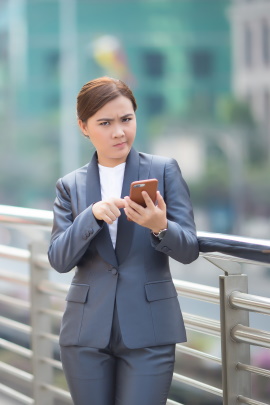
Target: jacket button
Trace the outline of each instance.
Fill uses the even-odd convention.
[[[118,271],[114,268],[113,267],[111,271],[113,275],[117,275],[118,273]]]

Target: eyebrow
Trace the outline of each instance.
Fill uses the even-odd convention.
[[[111,118],[99,118],[101,119],[97,119],[97,121],[112,121],[115,119]],[[131,113],[127,113],[129,114],[126,114],[120,117],[121,119],[126,118],[130,117],[128,116],[132,116],[135,114]]]

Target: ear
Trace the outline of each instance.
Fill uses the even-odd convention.
[[[80,128],[84,135],[88,137],[89,136],[88,131],[87,124],[86,122],[79,119],[78,122],[78,124]]]

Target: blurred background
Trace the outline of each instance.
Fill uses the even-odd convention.
[[[270,211],[269,197],[270,185],[268,178],[270,163],[270,0],[143,0],[108,1],[60,0],[0,0],[0,121],[1,141],[0,204],[37,208],[52,209],[55,192],[55,182],[62,175],[89,162],[93,152],[92,146],[78,131],[76,119],[76,95],[84,83],[99,76],[107,75],[125,80],[134,92],[138,102],[138,132],[135,146],[142,151],[172,156],[178,160],[191,191],[197,224],[200,230],[239,234],[263,238],[269,237]]]
[[[59,177],[87,163],[93,154],[93,147],[77,128],[76,115],[76,96],[83,84],[91,79],[105,75],[121,79],[132,88],[138,103],[136,148],[141,151],[169,156],[176,158],[189,185],[198,230],[234,234],[269,240],[270,213],[270,0],[65,0],[0,0],[0,204],[51,210],[55,196],[55,183]],[[213,286],[218,286],[218,272],[200,259],[190,266],[180,266],[177,262],[172,262],[173,277]],[[221,405],[221,401],[196,391],[192,393],[182,384],[180,396],[177,386],[172,387],[173,399],[189,404]],[[269,296],[269,270],[261,268],[260,274],[247,264],[244,271],[249,275],[250,293]],[[34,238],[39,239],[40,235],[31,229],[19,235],[16,229],[1,227],[0,242],[24,248]],[[184,363],[187,374],[202,374],[217,387],[220,383],[220,368],[212,366],[205,374],[203,361],[191,362],[187,355],[179,359],[180,368]],[[189,347],[206,348],[211,354],[220,355],[220,341],[211,337],[205,339],[198,333],[188,332]],[[200,315],[219,319],[218,309],[181,298],[182,309],[188,313],[192,309]],[[270,370],[270,353],[259,349],[252,354],[253,364],[259,365],[265,360]],[[2,315],[8,313],[13,319],[30,322],[23,310],[13,313],[2,305]],[[261,392],[261,399],[269,398],[269,386],[254,381],[254,390]],[[27,273],[27,267],[1,260],[1,267],[11,271],[16,267],[21,273]],[[2,330],[1,336],[27,346],[21,337]],[[14,287],[8,289],[10,295],[28,298],[28,292]],[[54,280],[70,283],[71,274],[58,276],[55,271]],[[266,329],[265,320],[262,316],[256,325],[251,316],[251,326]],[[0,356],[12,364],[18,362],[1,349]],[[4,405],[12,405],[0,398]],[[63,302],[55,307],[63,308]]]

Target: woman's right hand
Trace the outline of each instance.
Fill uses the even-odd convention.
[[[106,222],[107,224],[111,224],[121,215],[120,208],[124,208],[125,206],[125,200],[120,198],[113,198],[113,197],[106,200],[97,202],[93,204],[92,210],[93,214],[97,220],[102,220]]]

